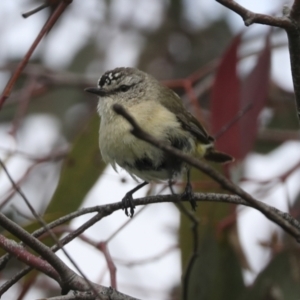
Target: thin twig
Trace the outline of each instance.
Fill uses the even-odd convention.
[[[236,122],[240,120],[249,110],[253,108],[253,103],[249,103],[246,107],[238,111],[234,118],[226,124],[213,136],[216,141],[219,138],[226,132],[234,125],[236,124]]]
[[[42,4],[34,9],[31,10],[25,13],[22,13],[23,18],[27,18],[49,6],[51,5],[49,3],[45,3],[43,4]]]
[[[87,284],[85,280],[81,279],[82,278],[78,276],[72,279],[69,284],[70,289],[80,291],[88,290],[92,284],[93,288],[92,291],[96,294],[99,299],[108,300],[136,300],[136,299],[121,293],[112,288],[108,288],[96,284],[91,282]],[[106,205],[101,207],[101,213],[99,213],[81,226],[73,232],[61,240],[60,243],[64,245],[68,243],[78,236],[88,228],[90,227],[100,220],[105,216],[110,215],[116,207],[115,205]],[[26,267],[13,277],[11,278],[0,287],[0,297],[4,293],[13,285],[29,272],[33,269],[30,267]],[[55,245],[50,249],[54,252],[59,250],[59,246]],[[118,204],[118,209],[121,209],[122,204],[119,206]],[[96,299],[95,296],[91,299]]]
[[[129,261],[118,258],[114,258],[114,262],[115,260],[117,263],[127,267],[131,268],[135,266],[138,266],[155,262],[156,261],[163,259],[166,255],[174,251],[179,249],[179,245],[177,244],[170,246],[166,249],[160,252],[159,253],[149,257],[141,259]]]
[[[16,153],[20,154],[24,156],[28,159],[34,161],[34,164],[33,164],[27,168],[27,169],[18,181],[14,182],[16,186],[20,186],[23,181],[25,181],[28,176],[33,169],[37,166],[42,163],[53,161],[58,161],[62,159],[67,155],[68,151],[62,151],[47,155],[46,156],[41,158],[33,157],[30,155],[22,152],[16,151],[11,152],[7,149],[8,153]],[[0,210],[5,206],[14,195],[17,192],[13,185],[6,193],[6,194],[0,201]]]
[[[255,23],[273,26],[276,27],[285,28],[283,29],[291,28],[293,27],[289,18],[285,16],[281,17],[275,17],[263,14],[255,13],[238,4],[238,3],[232,0],[216,0],[216,2],[218,2],[224,6],[235,12],[242,17],[246,26],[249,26]]]
[[[110,253],[109,250],[107,243],[103,242],[99,242],[101,243],[98,243],[97,248],[100,249],[104,256],[107,263],[107,266],[109,270],[110,276],[110,283],[112,287],[116,289],[117,287],[116,273],[117,269],[114,263]]]
[[[3,227],[7,230],[12,233],[33,249],[36,251],[50,263],[60,275],[62,280],[61,284],[63,288],[64,283],[69,281],[69,278],[72,278],[75,273],[62,262],[57,256],[53,254],[51,250],[32,236],[19,226],[4,216],[0,214],[0,222]],[[23,192],[18,185],[17,186],[1,159],[0,160],[0,164],[14,188],[23,199],[33,215],[40,223],[49,233],[55,242],[59,245],[59,241],[43,219],[38,215]],[[63,251],[67,256],[70,259],[69,255],[64,251],[63,247],[61,247]]]
[[[23,70],[27,64],[34,51],[46,33],[48,33],[61,15],[67,7],[72,1],[73,0],[62,0],[53,13],[49,18],[35,40],[26,54],[23,59],[18,66],[16,70],[8,82],[0,98],[0,111],[4,103],[9,96],[14,85],[16,81],[19,77]]]
[[[215,0],[224,6],[235,12],[242,17],[246,26],[256,23],[282,28],[286,31],[289,43],[290,60],[291,66],[292,76],[294,87],[297,111],[297,115],[300,122],[300,55],[299,57],[300,49],[300,7],[299,0],[295,0],[290,10],[286,5],[283,9],[283,17],[275,17],[263,14],[255,13],[249,10],[232,0]]]
[[[15,189],[23,199],[34,216],[47,231],[54,241],[62,251],[84,279],[96,295],[98,293],[94,288],[92,284],[91,285],[83,272],[75,261],[68,253],[55,235],[44,220],[37,214],[33,207],[20,188],[14,181],[10,175],[4,163],[0,160],[0,164],[5,172],[10,181]],[[65,294],[69,289],[68,285],[71,278],[78,276],[69,268],[55,255],[50,251],[48,247],[41,243],[39,247],[40,251],[49,252],[45,254],[49,257],[52,256],[52,260],[48,262],[54,263],[53,267],[58,271],[62,280],[63,281],[59,282],[62,287],[62,293]],[[45,248],[42,250],[41,244]],[[41,255],[44,255],[40,252],[37,252]],[[33,241],[34,237],[30,240]],[[33,246],[30,243],[29,246]],[[24,232],[22,234],[24,237]]]
[[[21,96],[19,100],[19,104],[16,113],[12,122],[12,127],[9,131],[9,135],[10,133],[15,139],[16,134],[21,122],[25,115],[28,109],[29,104],[31,97],[31,95],[36,86],[36,79],[32,77],[29,77],[27,81],[27,82],[22,90]]]

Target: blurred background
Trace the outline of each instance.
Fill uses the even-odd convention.
[[[225,169],[214,166],[259,199],[299,218],[299,179],[300,149],[298,123],[296,116],[286,34],[277,28],[270,33],[268,26],[256,25],[246,28],[240,17],[212,0],[88,0],[84,1],[74,0],[38,46],[0,112],[0,156],[14,179],[20,186],[35,208],[48,222],[79,208],[120,201],[127,191],[137,184],[121,169],[118,174],[102,162],[98,147],[99,118],[96,113],[97,98],[83,92],[84,88],[95,85],[99,77],[107,70],[122,66],[137,67],[153,75],[178,93],[192,113],[203,122],[213,135],[217,135],[243,108],[242,104],[257,98],[255,113],[248,116],[247,112],[217,140],[217,146],[235,156],[237,162]],[[225,204],[199,203],[197,213],[199,218],[198,255],[189,277],[184,276],[193,247],[193,240],[190,221],[172,204],[158,204],[139,209],[133,220],[128,220],[121,210],[103,220],[84,233],[84,237],[69,244],[66,248],[90,280],[106,286],[111,286],[110,274],[104,254],[94,246],[105,241],[116,268],[117,287],[120,291],[141,299],[180,299],[183,292],[191,299],[295,299],[299,296],[300,270],[299,249],[293,240],[284,234],[279,228],[253,209]],[[0,5],[0,85],[1,92],[55,7],[55,1],[50,1],[53,5],[27,18],[23,18],[21,14],[39,6],[43,1],[23,0],[1,0]],[[34,219],[20,196],[16,194],[2,169],[0,175],[0,206],[2,211],[25,228],[37,228]],[[60,294],[58,285],[43,275],[35,274],[20,281],[3,295],[2,299],[34,299]],[[284,5],[291,5],[292,1],[274,0],[253,1],[245,0],[237,2],[252,11],[280,16]],[[224,192],[218,185],[196,170],[193,175],[194,190],[205,192]],[[13,260],[0,274],[1,283],[15,274],[23,265]],[[153,185],[134,194],[139,198],[146,194],[169,193],[165,185]],[[61,229],[62,233],[72,231],[91,217],[83,216]],[[181,278],[189,278],[183,289]],[[73,266],[59,253],[69,266]],[[178,193],[182,186],[178,183]]]

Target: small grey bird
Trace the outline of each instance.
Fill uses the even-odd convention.
[[[231,156],[215,150],[213,144],[214,140],[196,118],[185,109],[179,96],[170,89],[164,86],[152,76],[135,68],[118,68],[106,72],[100,77],[97,87],[86,88],[85,91],[99,96],[98,112],[101,117],[100,134],[99,140],[102,157],[106,163],[110,163],[116,171],[116,164],[123,168],[134,178],[140,178],[145,181],[126,194],[122,201],[126,215],[132,217],[134,213],[133,193],[151,181],[171,180],[185,171],[187,172],[187,184],[182,197],[189,199],[195,211],[196,203],[192,198],[192,188],[190,182],[190,167],[177,158],[173,157],[159,149],[137,138],[130,133],[131,125],[121,116],[115,113],[111,107],[115,104],[121,104],[135,120],[142,129],[157,139],[192,156],[221,163],[229,162],[233,160]],[[130,208],[130,214],[128,214],[128,208]]]

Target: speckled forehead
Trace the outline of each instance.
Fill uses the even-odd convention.
[[[103,87],[105,85],[110,85],[119,81],[122,76],[121,72],[112,72],[114,71],[106,73],[99,79],[98,84],[99,87]]]
[[[143,73],[141,72],[134,72],[134,71],[130,69],[131,70],[115,70],[106,72],[99,80],[97,85],[101,88],[105,86],[108,87],[114,88],[116,86],[123,85],[127,85],[131,86],[137,84],[141,81],[143,80]]]

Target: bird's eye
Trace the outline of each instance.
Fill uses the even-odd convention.
[[[120,91],[125,92],[129,90],[130,86],[125,85],[121,85],[123,86],[120,86]]]

